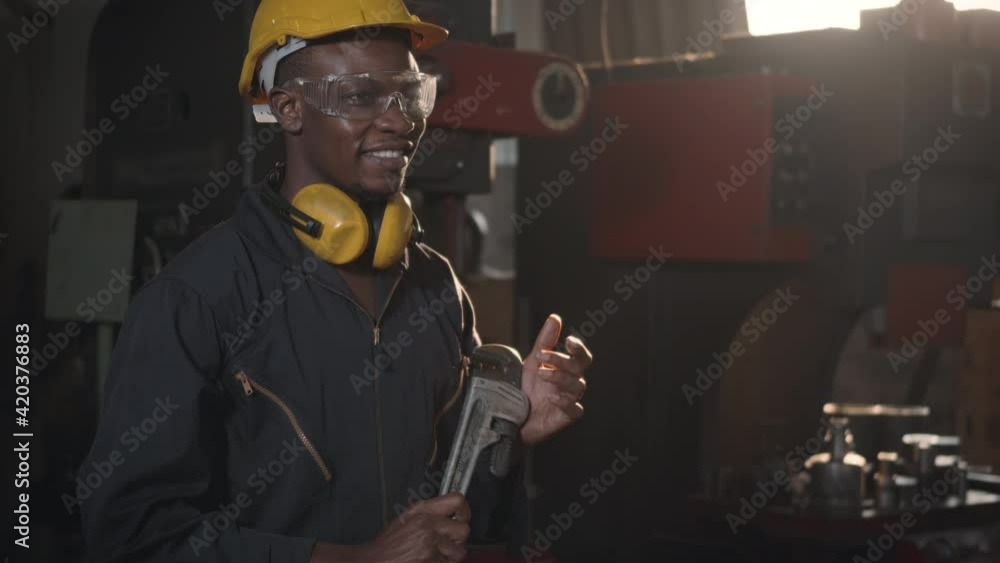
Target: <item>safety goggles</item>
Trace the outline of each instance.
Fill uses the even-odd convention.
[[[414,121],[427,118],[433,110],[437,92],[437,79],[430,75],[413,71],[382,71],[366,73],[331,75],[318,79],[296,78],[285,83],[284,88],[293,87],[301,91],[306,101],[326,115],[355,120],[369,120],[377,118],[387,112],[395,100],[405,115]]]

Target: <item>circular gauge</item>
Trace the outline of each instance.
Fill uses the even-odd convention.
[[[536,78],[533,95],[535,113],[545,126],[554,131],[564,132],[576,126],[582,117],[585,109],[587,87],[584,76],[573,65],[557,62],[543,67]]]

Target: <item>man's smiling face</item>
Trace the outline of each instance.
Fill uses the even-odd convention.
[[[329,116],[302,100],[301,95],[292,92],[299,104],[292,111],[292,126],[289,150],[301,150],[300,159],[316,181],[328,183],[364,199],[383,199],[403,189],[407,167],[426,128],[426,119],[417,120],[404,114],[398,103],[392,102],[384,114],[363,120]],[[333,74],[337,75],[389,71],[417,71],[418,67],[410,49],[406,33],[391,29],[384,29],[362,48],[353,43],[353,33],[344,34],[338,39],[312,45],[292,55],[296,60],[287,68],[284,60],[279,68],[279,84],[296,77],[316,79]],[[287,129],[288,109],[279,108],[276,113]]]

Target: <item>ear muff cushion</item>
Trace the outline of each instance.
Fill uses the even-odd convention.
[[[412,235],[414,220],[412,208],[408,199],[403,193],[397,193],[387,203],[376,245],[373,261],[373,266],[377,269],[385,269],[391,267],[401,258]]]
[[[295,207],[322,223],[323,227],[318,238],[314,238],[296,228],[294,231],[303,244],[323,260],[335,264],[345,264],[354,261],[363,253],[369,242],[369,228],[367,218],[357,203],[341,190],[326,184],[311,184],[300,190],[291,203]]]

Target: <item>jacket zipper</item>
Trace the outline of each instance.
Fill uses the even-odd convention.
[[[400,274],[391,288],[381,311],[377,319],[371,316],[366,309],[356,302],[353,298],[326,284],[317,278],[311,276],[319,285],[351,302],[370,320],[372,327],[372,348],[370,352],[370,358],[375,369],[374,385],[376,429],[376,446],[379,472],[382,520],[383,528],[389,526],[389,506],[385,473],[382,418],[382,413],[379,386],[380,373],[377,367],[375,353],[380,341],[381,323],[384,313],[402,278]]]
[[[332,481],[332,473],[314,445],[307,437],[297,418],[287,404],[283,400],[270,390],[249,377],[244,370],[240,370],[234,376],[242,385],[245,395],[249,397],[256,391],[275,403],[286,415],[293,427],[298,437],[319,467],[326,481]]]
[[[381,489],[382,518],[383,528],[388,527],[388,501],[384,465],[384,453],[382,419],[381,405],[379,389],[380,374],[377,365],[375,355],[380,339],[380,328],[378,324],[373,324],[373,345],[371,353],[372,364],[375,368],[374,390],[375,398],[376,436],[376,441],[379,475],[380,479]]]

